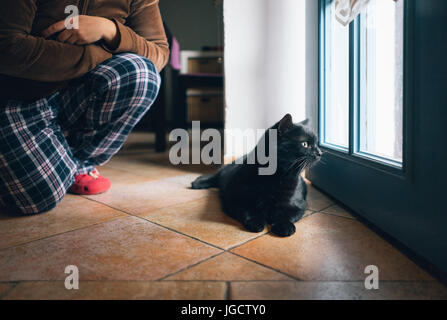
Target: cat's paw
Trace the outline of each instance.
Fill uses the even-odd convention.
[[[295,233],[296,229],[295,225],[290,222],[280,222],[282,223],[277,223],[272,225],[271,229],[272,233],[280,237],[287,237],[292,235]]]
[[[256,219],[248,219],[250,220],[246,220],[243,225],[245,228],[246,229],[251,232],[258,233],[264,230],[266,224],[264,221]]]

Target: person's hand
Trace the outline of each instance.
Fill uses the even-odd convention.
[[[57,22],[46,29],[42,32],[42,36],[46,38],[58,33],[57,40],[61,42],[79,45],[85,45],[94,43],[100,40],[104,40],[109,45],[113,43],[118,33],[117,28],[114,22],[106,18],[83,15],[79,15],[79,29],[66,29],[65,20]]]

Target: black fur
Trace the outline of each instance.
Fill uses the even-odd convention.
[[[307,206],[306,199],[307,191],[305,183],[299,174],[304,170],[320,160],[322,154],[315,134],[305,125],[308,121],[298,124],[293,124],[292,117],[288,114],[270,129],[277,129],[277,172],[272,175],[258,175],[258,169],[263,166],[259,164],[247,164],[247,155],[243,156],[244,164],[233,163],[222,167],[216,174],[200,176],[192,184],[192,189],[199,189],[218,188],[223,210],[226,214],[240,222],[248,230],[252,232],[261,232],[267,224],[271,225],[271,231],[276,235],[284,237],[292,235],[295,231],[294,223],[301,219]],[[261,141],[268,141],[268,130]],[[307,143],[310,147],[304,148],[303,142]],[[259,145],[251,152],[256,152]]]

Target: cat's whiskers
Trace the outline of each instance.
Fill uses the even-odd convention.
[[[303,162],[303,166],[304,167],[300,168],[299,173],[314,166],[317,162],[314,161],[314,158],[310,157],[311,156],[306,156]]]
[[[309,158],[308,156],[304,156],[299,158],[292,163],[292,166],[291,164],[285,172],[284,170],[284,174],[287,174],[291,172],[291,171],[295,171],[298,173],[302,172],[309,164]]]
[[[289,172],[292,168],[296,166],[302,158],[299,158],[293,162],[284,172],[285,174]]]

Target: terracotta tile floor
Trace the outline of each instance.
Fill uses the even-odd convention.
[[[156,154],[151,147],[153,136],[137,133],[132,135],[122,151],[100,170],[113,181],[113,188],[104,195],[85,197],[68,195],[56,209],[43,215],[24,217],[12,217],[0,212],[0,298],[5,299],[447,299],[447,288],[436,280],[388,243],[361,223],[346,209],[309,185],[309,207],[305,217],[296,224],[297,232],[291,238],[276,238],[266,230],[258,234],[245,232],[240,225],[222,213],[215,190],[194,191],[187,188],[192,180],[203,172],[212,172],[216,168],[197,165],[176,167],[169,164],[168,153]],[[364,286],[364,270],[367,265],[378,265],[381,282],[379,290],[366,290]],[[80,290],[67,290],[64,285],[65,269],[67,265],[77,265],[80,275]]]

